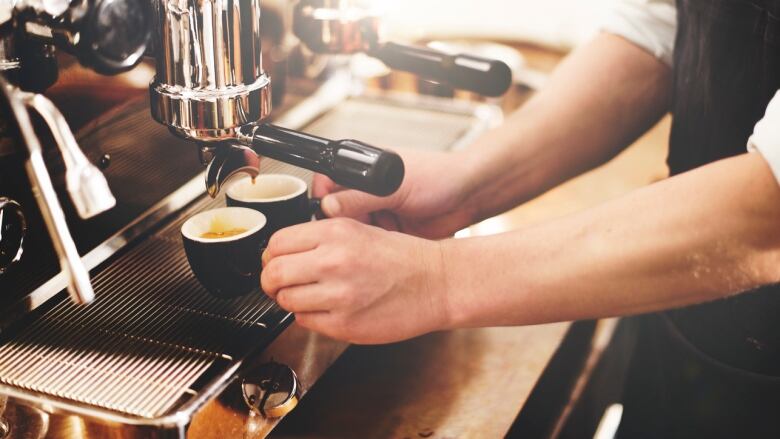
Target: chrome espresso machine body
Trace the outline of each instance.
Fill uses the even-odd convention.
[[[236,173],[283,172],[325,174],[341,184],[381,196],[393,193],[403,181],[404,167],[399,155],[356,140],[333,140],[268,123],[271,107],[271,80],[262,65],[260,0],[5,0],[0,3],[0,343],[0,437],[202,437],[221,436],[263,437],[289,410],[344,349],[345,345],[289,325],[294,319],[260,292],[230,301],[213,298],[191,276],[181,246],[178,227],[192,214],[224,203],[219,190]],[[376,16],[344,0],[293,3],[295,32],[310,49],[323,54],[366,52],[397,68],[488,95],[502,94],[512,77],[504,63],[382,42]],[[58,80],[57,50],[71,53],[79,63],[103,75],[126,72],[152,56],[156,70],[147,99],[131,101],[74,134],[62,114],[43,93]],[[325,87],[307,99],[317,104],[328,99]],[[300,129],[294,118],[281,118],[284,124]]]

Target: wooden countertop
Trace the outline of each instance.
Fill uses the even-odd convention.
[[[283,421],[270,437],[279,439],[306,438],[483,438],[504,437],[562,340],[570,324],[560,323],[531,327],[470,329],[429,335],[402,343],[375,347],[352,346],[311,390],[296,410]],[[665,162],[669,124],[668,117],[613,161],[505,214],[475,226],[470,231],[475,235],[501,232],[585,209],[667,176]],[[558,54],[530,47],[520,46],[529,65],[545,70],[550,70],[560,58]],[[523,99],[510,98],[518,104]]]

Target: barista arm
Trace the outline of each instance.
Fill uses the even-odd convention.
[[[370,212],[390,211],[396,214],[405,231],[428,237],[438,237],[515,207],[580,174],[608,161],[654,124],[668,111],[672,86],[671,69],[646,50],[621,37],[604,33],[569,56],[557,67],[546,86],[502,125],[483,136],[467,149],[440,157],[421,157],[418,152],[408,151],[405,155],[408,174],[399,192],[388,198],[379,198],[353,191],[337,191],[320,177],[315,183],[315,193],[324,196],[323,208],[328,216],[345,216],[355,218]],[[449,225],[437,231],[430,223],[438,222]]]
[[[521,325],[643,313],[708,301],[780,281],[780,188],[762,154],[745,154],[706,166],[647,187],[605,205],[543,225],[499,236],[443,242],[446,265],[446,304],[452,327],[487,325]]]

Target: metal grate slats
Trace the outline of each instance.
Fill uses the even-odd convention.
[[[113,262],[93,278],[97,300],[89,306],[77,306],[64,299],[0,346],[0,382],[7,385],[145,418],[155,418],[169,413],[185,396],[198,394],[193,384],[211,369],[226,366],[250,353],[270,333],[268,326],[277,324],[285,314],[260,292],[232,300],[220,300],[209,295],[192,276],[182,247],[179,229],[184,221],[196,212],[224,205],[224,199],[204,199]],[[311,174],[267,159],[263,164],[263,172],[285,172],[309,179]]]

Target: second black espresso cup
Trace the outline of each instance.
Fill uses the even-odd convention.
[[[266,218],[262,213],[246,208],[228,207],[202,212],[187,220],[180,229],[185,250],[191,269],[200,283],[214,296],[228,299],[248,294],[258,289],[260,285],[260,274],[262,269],[261,256],[266,240]]]
[[[247,177],[235,182],[226,192],[227,206],[249,208],[262,213],[266,216],[268,223],[266,230],[268,239],[277,231],[287,227],[311,221],[313,215],[319,213],[320,203],[318,199],[310,199],[306,182],[298,177],[284,174],[263,174],[254,179]]]

